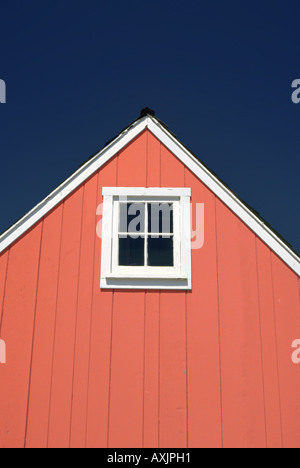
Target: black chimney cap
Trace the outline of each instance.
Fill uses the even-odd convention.
[[[143,117],[148,115],[155,116],[155,111],[149,108],[150,107],[146,107],[142,109],[140,113],[140,117]]]

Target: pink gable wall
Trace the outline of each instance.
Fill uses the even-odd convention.
[[[8,363],[0,366],[0,447],[282,447],[300,447],[300,412],[299,399],[300,365],[293,364],[291,343],[300,336],[299,278],[147,130],[141,135],[37,225],[0,256],[0,338],[6,342]],[[96,236],[96,209],[101,201],[102,186],[192,187],[192,203],[205,204],[205,242],[201,250],[192,250],[192,291],[100,291],[101,240]]]

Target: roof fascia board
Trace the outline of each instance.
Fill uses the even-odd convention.
[[[240,200],[192,154],[154,117],[148,115],[138,120],[128,127],[111,142],[80,168],[62,184],[0,237],[0,254],[8,247],[46,215],[90,177],[143,131],[147,128],[184,164],[222,201],[265,243],[300,277],[300,264],[298,256],[270,229]]]
[[[153,117],[149,117],[149,122],[148,127],[151,132],[174,154],[221,200],[262,240],[295,272],[300,276],[300,264],[298,256],[279,238],[250,210],[216,177],[204,166],[170,133]]]
[[[100,168],[105,164],[143,131],[147,127],[148,121],[147,116],[135,122],[131,127],[126,129],[104,148],[98,152],[95,156],[81,167],[47,197],[37,205],[21,219],[0,236],[0,253],[1,253],[52,210],[91,176]]]

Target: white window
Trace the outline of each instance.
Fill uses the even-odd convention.
[[[101,288],[146,289],[191,289],[191,237],[190,204],[191,190],[186,188],[122,188],[108,187],[103,189],[102,253],[101,270]]]

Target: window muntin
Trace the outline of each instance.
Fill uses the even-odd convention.
[[[173,273],[180,270],[180,222],[179,197],[166,199],[155,197],[145,197],[141,199],[133,197],[113,197],[114,211],[113,246],[112,259],[113,273],[121,274],[150,275]]]
[[[167,203],[149,202],[119,202],[118,262],[118,266],[165,267],[174,267],[174,237],[173,214],[173,203]]]

